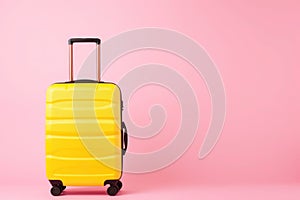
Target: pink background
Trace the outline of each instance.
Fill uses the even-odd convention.
[[[52,82],[68,80],[68,56],[67,39],[73,36],[98,36],[104,41],[122,32],[143,27],[156,27],[174,30],[189,36],[204,47],[217,65],[225,85],[227,100],[227,116],[221,138],[212,153],[202,161],[197,157],[210,117],[210,103],[209,95],[202,80],[198,77],[191,77],[189,81],[193,84],[202,84],[196,90],[202,117],[197,137],[191,147],[182,158],[169,167],[157,172],[139,175],[125,174],[123,178],[124,188],[119,197],[121,199],[151,199],[163,196],[181,199],[188,196],[199,199],[267,199],[298,199],[300,194],[300,134],[299,117],[300,109],[299,54],[300,38],[300,4],[297,0],[275,1],[264,0],[244,1],[233,0],[203,1],[192,0],[178,1],[169,0],[161,1],[78,1],[11,1],[5,0],[0,2],[0,55],[1,125],[0,154],[1,158],[0,185],[0,194],[7,199],[22,198],[52,199],[48,191],[50,187],[45,176],[44,149],[44,132],[45,98],[46,89]],[[119,77],[133,66],[154,61],[160,63],[168,64],[178,70],[182,61],[176,57],[153,51],[132,53],[118,60],[104,76],[104,80],[117,81]],[[98,198],[106,193],[104,188],[70,188],[62,198],[77,199]],[[143,144],[138,140],[132,140],[129,147],[131,151],[146,152],[165,144],[168,138],[172,138],[172,126],[167,126],[161,141],[156,138],[157,146],[152,146],[153,142],[147,141]],[[149,120],[142,111],[147,111],[142,104],[144,96],[137,93],[128,107],[137,124],[147,124]],[[160,102],[159,96],[152,94],[147,95],[154,102]],[[76,61],[83,62],[86,54],[81,54]],[[189,65],[186,70],[181,70],[182,74],[189,76]],[[177,120],[179,116],[173,115],[169,123]],[[145,89],[144,95],[154,90]]]

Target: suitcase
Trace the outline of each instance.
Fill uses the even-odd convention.
[[[120,179],[122,175],[123,156],[126,152],[128,139],[126,126],[122,121],[122,101],[120,88],[115,83],[103,82],[100,81],[100,39],[96,38],[72,38],[68,40],[69,48],[69,69],[70,81],[55,83],[48,87],[46,98],[46,140],[45,144],[46,148],[46,175],[52,186],[50,191],[52,195],[56,196],[60,195],[67,186],[101,186],[110,185],[107,190],[107,193],[112,196],[117,194],[122,187],[122,183]],[[97,61],[97,81],[91,80],[73,80],[73,44],[78,42],[88,42],[96,43]]]

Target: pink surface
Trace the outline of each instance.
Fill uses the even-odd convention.
[[[155,188],[155,190],[147,190],[147,188],[143,188],[143,190],[133,190],[127,187],[122,191],[120,191],[119,195],[114,197],[106,196],[106,190],[93,187],[87,188],[71,188],[62,195],[58,197],[53,197],[49,196],[47,187],[39,187],[41,186],[33,187],[28,186],[20,187],[2,187],[0,190],[2,199],[61,199],[65,200],[70,199],[80,200],[87,199],[87,200],[92,199],[143,199],[147,200],[158,199],[169,199],[180,200],[184,198],[193,199],[215,200],[222,199],[237,200],[241,199],[246,200],[251,200],[255,199],[260,200],[270,199],[275,200],[280,200],[284,199],[293,200],[298,200],[300,194],[299,185],[286,185],[282,184],[276,185],[256,185],[232,185],[222,186],[216,185],[212,186],[204,185],[184,187],[178,185],[173,187]]]
[[[15,185],[32,187],[38,193],[27,191],[23,187],[24,196],[35,194],[36,199],[51,198],[48,192],[49,186],[45,176],[44,149],[44,128],[45,94],[47,86],[53,82],[68,80],[67,39],[73,36],[100,36],[104,41],[121,32],[142,27],[156,27],[170,29],[180,32],[192,38],[204,47],[217,65],[225,85],[227,101],[227,113],[225,125],[220,140],[211,154],[203,160],[197,159],[198,152],[210,119],[210,104],[209,95],[202,80],[198,77],[190,76],[189,69],[180,68],[178,64],[186,65],[176,57],[158,52],[133,53],[118,60],[104,76],[105,80],[116,80],[129,69],[136,65],[151,62],[168,64],[190,78],[192,84],[200,84],[196,91],[201,111],[200,125],[197,137],[191,147],[182,158],[169,167],[157,172],[139,175],[125,174],[123,180],[125,187],[122,193],[126,197],[149,198],[173,195],[179,197],[194,195],[208,199],[240,199],[245,196],[251,199],[263,196],[275,199],[294,199],[299,196],[300,166],[300,128],[299,123],[300,99],[299,64],[300,6],[298,1],[287,0],[281,3],[277,1],[199,1],[153,1],[146,3],[142,1],[74,1],[68,3],[63,1],[0,1],[0,55],[1,125],[0,154],[1,158],[1,168],[0,175],[1,195],[5,195],[6,199],[20,197],[11,186]],[[129,150],[143,152],[158,148],[171,138],[172,126],[166,126],[165,133],[157,143],[135,140],[131,141]],[[133,98],[129,107],[136,123],[146,124],[150,121],[141,111],[145,111],[142,103],[145,96],[141,95]],[[85,193],[76,196],[78,189],[69,192],[71,197],[80,199]],[[280,184],[274,186],[256,185],[254,183]],[[229,186],[227,185],[251,184],[247,186]],[[179,117],[175,115],[168,120],[175,120]],[[137,104],[137,109],[130,108]]]

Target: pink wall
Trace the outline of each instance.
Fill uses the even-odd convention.
[[[128,30],[144,27],[156,27],[170,29],[180,32],[192,38],[204,47],[217,65],[224,81],[227,99],[227,117],[222,135],[213,152],[203,160],[198,159],[198,152],[210,119],[210,111],[209,96],[202,81],[197,93],[202,114],[201,123],[198,135],[191,147],[181,159],[171,166],[161,171],[144,175],[124,175],[128,185],[135,180],[148,180],[149,184],[158,179],[163,182],[181,182],[186,180],[204,183],[229,182],[278,182],[283,181],[300,182],[300,128],[299,123],[300,103],[299,60],[300,33],[299,22],[300,16],[298,1],[289,0],[278,3],[280,1],[240,1],[236,0],[224,1],[175,1],[171,0],[146,2],[140,1],[73,1],[69,4],[64,1],[6,1],[0,1],[0,67],[0,90],[2,91],[0,108],[1,127],[0,151],[1,159],[0,183],[19,183],[46,184],[44,157],[44,112],[46,87],[52,82],[67,80],[68,51],[67,38],[74,36],[100,36],[104,41],[115,35]],[[130,64],[143,63],[142,57],[137,53],[123,57],[115,63],[115,71],[124,64],[130,69]],[[158,55],[154,52],[149,52],[149,57],[145,59],[145,63],[155,60],[158,62],[176,64],[171,56]],[[132,140],[130,149],[143,152],[143,147],[151,149],[151,145],[143,145],[137,140]],[[143,115],[138,123],[146,123],[148,119],[136,109],[132,108],[130,104],[134,116]],[[119,75],[114,75],[113,71],[105,76],[106,80],[117,80]],[[141,107],[142,97],[132,99]],[[164,130],[170,134],[172,126],[169,130]],[[198,83],[193,78],[192,83]]]

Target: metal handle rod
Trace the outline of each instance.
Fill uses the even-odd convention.
[[[96,71],[97,75],[97,81],[100,82],[101,80],[101,73],[100,58],[100,54],[101,56],[100,51],[100,44],[97,44],[96,53],[96,58],[97,56],[96,60],[97,59],[96,63],[97,61],[97,73]]]
[[[73,46],[71,43],[69,46],[69,79],[72,83],[73,79]]]
[[[100,39],[96,38],[72,38],[68,40],[69,48],[69,78],[71,82],[74,81],[74,75],[73,77],[74,72],[73,67],[73,43],[78,42],[94,42],[97,44],[96,47],[96,57],[97,77],[97,81],[100,82],[101,80],[101,69],[100,62],[101,64],[100,57]]]

